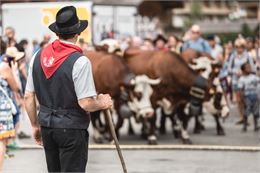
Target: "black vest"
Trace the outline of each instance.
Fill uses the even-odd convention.
[[[38,119],[41,126],[53,128],[60,128],[83,129],[87,129],[89,125],[90,120],[89,113],[86,112],[79,106],[77,97],[75,91],[74,84],[72,76],[72,72],[74,64],[82,54],[78,52],[72,53],[62,64],[49,79],[46,79],[45,75],[42,69],[40,59],[41,51],[39,51],[36,56],[34,61],[33,68],[33,81],[36,95],[40,105],[40,110],[38,114]]]

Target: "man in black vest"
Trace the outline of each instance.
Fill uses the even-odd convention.
[[[32,59],[30,64],[25,96],[26,107],[33,129],[33,134],[37,144],[44,146],[47,164],[49,172],[85,172],[88,154],[88,128],[90,120],[89,112],[110,108],[113,104],[110,96],[106,94],[96,96],[96,92],[92,74],[91,64],[89,60],[82,54],[82,50],[75,44],[78,38],[79,34],[87,28],[88,24],[88,20],[79,20],[74,6],[68,6],[59,10],[56,16],[56,22],[50,25],[49,29],[56,33],[59,39],[56,40],[43,49],[37,52]],[[39,102],[40,108],[37,118],[35,94]]]

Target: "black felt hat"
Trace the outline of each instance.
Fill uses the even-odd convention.
[[[83,32],[87,27],[88,25],[88,21],[86,20],[79,20],[78,16],[77,15],[76,8],[73,6],[66,6],[59,10],[56,16],[56,22],[55,22],[48,26],[50,30],[57,34],[75,34]]]

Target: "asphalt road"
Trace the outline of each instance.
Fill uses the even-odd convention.
[[[242,125],[236,125],[235,123],[239,119],[237,110],[235,106],[231,106],[231,113],[227,120],[223,123],[222,123],[225,130],[226,136],[216,136],[216,124],[212,115],[204,115],[204,119],[205,117],[204,124],[207,129],[200,134],[193,134],[194,121],[193,118],[189,124],[189,128],[188,130],[193,144],[198,145],[211,145],[246,146],[260,146],[260,132],[253,132],[253,116],[249,117],[249,121],[250,125],[248,129],[248,132],[244,133],[242,131]],[[121,144],[147,144],[147,141],[142,139],[140,134],[141,132],[141,124],[134,124],[134,129],[136,134],[132,136],[127,135],[128,123],[126,120],[123,127],[120,131],[121,136],[120,141]],[[158,134],[158,144],[182,144],[181,140],[175,139],[172,133],[171,123],[168,118],[166,123],[167,129],[167,135],[162,135]],[[30,124],[26,116],[25,118],[21,118],[21,129],[27,133],[27,134],[31,133]],[[34,141],[31,139],[27,140],[21,140],[20,143],[25,144],[34,144]],[[90,143],[93,144],[94,142],[92,137],[93,133],[92,127],[90,125],[89,129],[90,137]],[[159,120],[157,124],[159,127]],[[132,122],[134,123],[134,119]],[[260,126],[260,119],[259,124]]]
[[[260,173],[260,152],[250,152],[206,151],[191,151],[165,150],[161,151],[141,150],[123,151],[129,173]],[[26,150],[14,151],[15,157],[11,158],[5,160],[4,173],[42,173],[47,172],[44,153],[41,149],[36,150]],[[89,150],[89,160],[87,168],[87,173],[122,173],[121,166],[115,150]]]
[[[260,152],[230,151],[192,150],[124,150],[123,153],[125,157],[129,172],[130,173],[260,173]],[[206,114],[204,123],[207,129],[200,134],[192,134],[193,126],[193,122],[190,123],[189,130],[191,138],[194,144],[198,145],[243,146],[260,146],[259,132],[253,132],[252,116],[250,120],[250,126],[247,133],[241,133],[242,126],[234,125],[238,118],[236,109],[233,105],[230,116],[223,125],[225,126],[226,136],[217,136],[216,134],[214,118]],[[24,150],[10,151],[16,156],[13,158],[6,158],[3,172],[12,173],[36,173],[47,172],[43,149],[30,149],[28,150]],[[89,160],[87,168],[87,173],[120,173],[122,172],[120,163],[117,154],[115,150],[89,150]],[[128,123],[126,123],[121,131],[121,137],[120,142],[122,145],[127,144],[146,144],[146,141],[141,139],[140,134],[140,125],[135,124],[135,129],[136,135],[130,137],[126,134]],[[167,123],[167,135],[158,135],[158,140],[159,144],[181,144],[181,141],[174,138],[171,132],[171,125],[169,121]],[[21,129],[27,133],[31,132],[30,126],[28,120],[24,117],[22,120]],[[31,138],[27,140],[20,140],[20,144],[35,144]],[[90,137],[90,143],[93,144],[92,137]],[[90,135],[92,136],[92,130],[90,126]]]

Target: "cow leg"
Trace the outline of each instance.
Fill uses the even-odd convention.
[[[142,120],[142,125],[141,132],[141,136],[143,139],[147,139],[149,132],[148,131],[148,127],[147,120],[143,119]]]
[[[199,118],[197,114],[195,117],[195,124],[193,132],[195,134],[200,134],[201,132],[199,125]]]
[[[204,131],[205,129],[205,127],[203,123],[202,123],[204,120],[204,116],[203,115],[199,115],[199,119],[198,123],[200,124],[198,124],[201,131]]]
[[[103,140],[103,136],[102,135],[97,128],[93,127],[93,139],[95,143],[100,144],[104,142]]]
[[[110,142],[114,141],[113,140],[113,139],[109,126],[109,121],[108,116],[106,112],[107,111],[104,111],[105,125],[105,130],[106,134],[105,132],[105,138]],[[112,119],[113,121],[113,118]]]
[[[180,126],[180,134],[183,144],[192,144],[192,140],[191,142],[189,135],[187,131],[188,126],[189,116],[184,112],[185,106],[186,105],[181,105],[179,106],[178,106],[176,110],[177,118],[177,124],[181,125]]]
[[[155,112],[153,117],[148,119],[150,131],[148,138],[148,144],[152,145],[156,145],[158,142],[157,143],[157,138],[155,134],[156,128],[156,114]]]
[[[115,126],[115,131],[118,138],[119,140],[120,136],[119,131],[120,129],[123,125],[124,119],[122,118],[123,117],[118,114],[118,118],[117,122]]]
[[[223,128],[221,124],[219,119],[220,115],[218,114],[214,114],[216,115],[213,115],[215,119],[216,123],[216,125],[217,135],[221,136],[225,135],[224,129]]]
[[[173,133],[174,137],[177,139],[181,137],[181,134],[180,125],[177,121],[177,118],[174,113],[171,117],[170,115],[171,123],[172,121]]]
[[[128,131],[128,135],[135,135],[135,133],[132,125],[131,118],[131,117],[127,120],[129,120],[129,126]]]
[[[91,116],[91,120],[93,127],[93,139],[95,143],[103,143],[103,136],[101,135],[101,131],[103,130],[100,130],[98,122],[101,121],[100,118],[100,111],[95,111],[97,112],[93,112],[89,113],[91,114],[90,118]]]
[[[121,101],[115,100],[114,104],[117,116],[117,122],[115,126],[115,131],[118,138],[120,138],[120,136],[119,131],[122,126],[123,126],[124,120],[123,116],[121,115],[120,111],[117,110],[119,110],[121,105],[120,102]]]
[[[162,108],[161,110],[160,125],[159,132],[161,132],[159,133],[163,135],[166,134],[166,115],[163,110]]]

